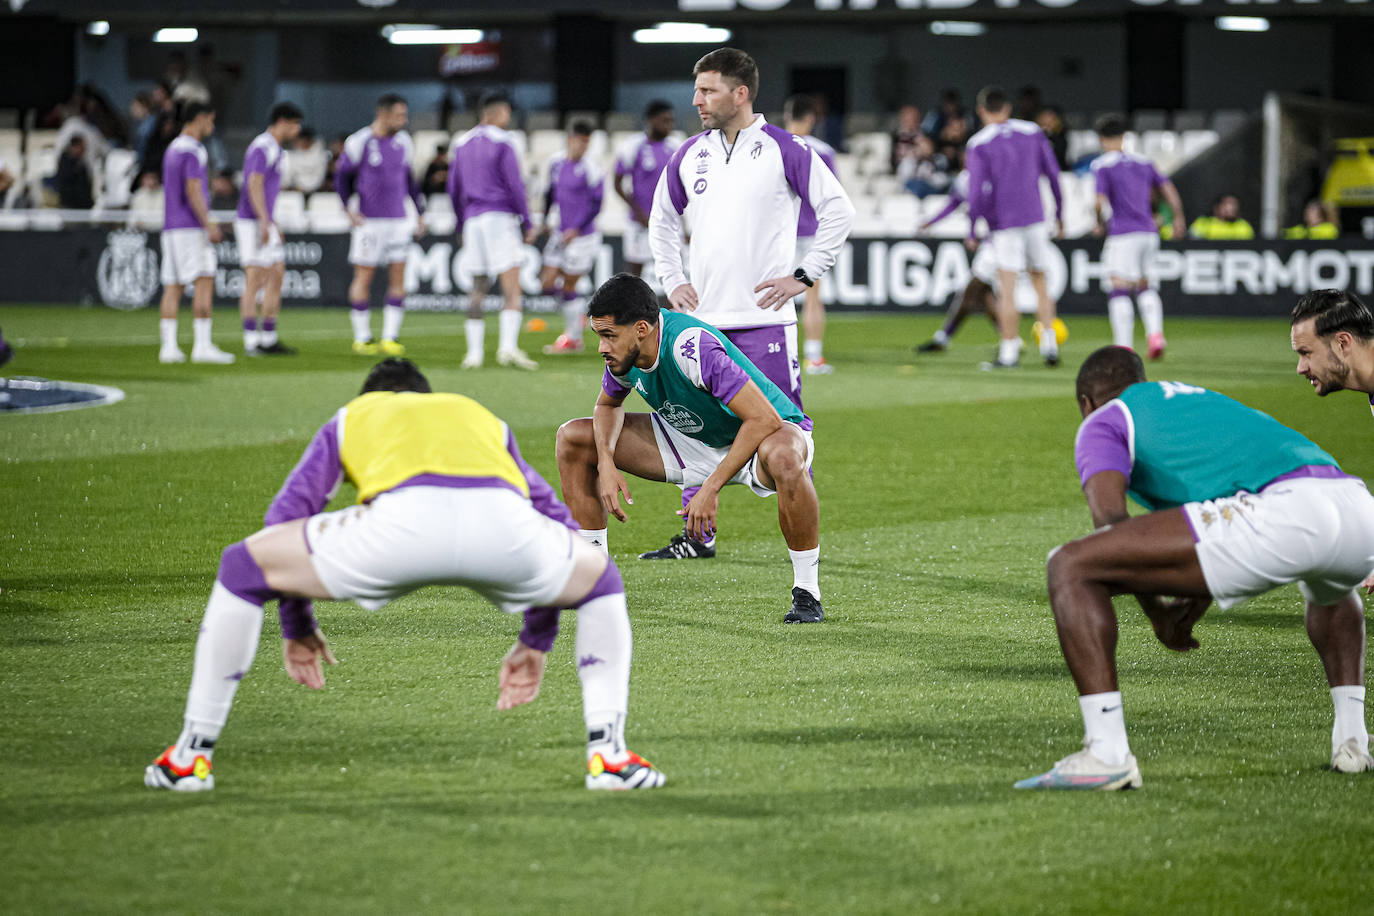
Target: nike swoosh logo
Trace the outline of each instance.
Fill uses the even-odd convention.
[[[1101,708],[1101,713],[1108,713],[1116,710],[1121,708],[1121,704],[1117,704],[1117,705],[1109,707],[1105,706]]]

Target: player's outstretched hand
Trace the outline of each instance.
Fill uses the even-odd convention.
[[[533,701],[538,696],[546,659],[546,653],[529,647],[518,640],[504,658],[500,667],[498,709],[507,710]]]
[[[1138,600],[1151,622],[1157,637],[1164,646],[1174,651],[1185,652],[1199,647],[1199,643],[1192,635],[1193,626],[1203,617],[1212,599],[1195,597],[1165,598],[1141,595]]]
[[[328,646],[321,630],[316,629],[311,635],[296,639],[283,639],[283,653],[286,671],[293,681],[313,689],[322,689],[324,680],[321,658],[332,666],[338,663]]]
[[[699,541],[708,541],[714,535],[716,518],[718,510],[718,492],[702,487],[685,508],[677,509],[677,514],[684,517],[684,525],[687,535]]]
[[[598,478],[599,496],[604,510],[622,523],[628,519],[625,512],[621,507],[619,498],[623,495],[626,505],[633,505],[633,500],[629,490],[628,484],[620,470],[613,465],[605,466],[598,465]]]
[[[697,293],[691,283],[684,283],[673,289],[668,296],[669,303],[676,311],[687,312],[693,311],[699,306]]]
[[[754,288],[755,293],[767,291],[757,304],[760,309],[778,310],[795,296],[800,294],[806,290],[807,286],[793,276],[787,276],[766,280]]]

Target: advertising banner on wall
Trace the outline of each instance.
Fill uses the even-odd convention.
[[[1181,242],[1164,244],[1153,266],[1166,307],[1173,314],[1258,316],[1287,314],[1298,296],[1312,289],[1335,287],[1374,298],[1374,242],[1355,238],[1326,241]],[[0,232],[0,297],[9,302],[99,303],[133,310],[154,304],[160,294],[158,233],[126,229],[85,228],[45,232]],[[971,255],[959,239],[854,238],[847,242],[835,266],[822,280],[823,299],[836,311],[900,311],[943,309],[969,282]],[[346,307],[350,271],[347,235],[291,235],[286,244],[285,304]],[[406,265],[407,308],[451,312],[465,308],[473,277],[463,253],[452,236],[429,236],[411,244]],[[1057,241],[1058,256],[1048,271],[1049,288],[1065,313],[1099,313],[1105,310],[1105,281],[1099,239]],[[245,282],[235,243],[228,239],[216,246],[215,300],[220,304],[236,303]],[[531,310],[553,310],[558,304],[539,295],[539,249],[527,245],[520,276]],[[584,286],[589,291],[623,266],[619,237],[608,237]],[[487,308],[499,308],[499,298],[491,296]],[[382,294],[380,279],[373,295]]]

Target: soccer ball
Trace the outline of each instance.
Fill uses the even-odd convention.
[[[1069,331],[1066,325],[1060,318],[1056,317],[1052,325],[1055,332],[1057,343],[1061,345],[1065,343],[1069,336]],[[1033,340],[1038,341],[1043,326],[1041,322],[1036,321],[1033,326]]]

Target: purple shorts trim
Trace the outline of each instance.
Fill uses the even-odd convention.
[[[1306,478],[1323,479],[1345,479],[1351,476],[1342,471],[1337,465],[1306,465],[1279,476],[1270,481],[1260,488],[1260,492],[1275,484],[1289,480]]]
[[[609,595],[620,594],[624,592],[623,580],[614,561],[608,559],[607,565],[598,579],[587,594],[577,603],[578,607],[598,598]]]
[[[261,606],[268,600],[278,597],[280,593],[269,586],[258,563],[253,559],[244,542],[240,541],[224,549],[217,577],[218,581],[229,591],[245,601]]]
[[[1195,544],[1201,542],[1197,532],[1197,531],[1189,514],[1186,510],[1181,510],[1184,518],[1189,528],[1193,540]]]
[[[653,421],[662,429],[664,441],[668,443],[670,449],[680,468],[685,470],[685,464],[668,434],[667,429],[657,414],[651,414]]]

